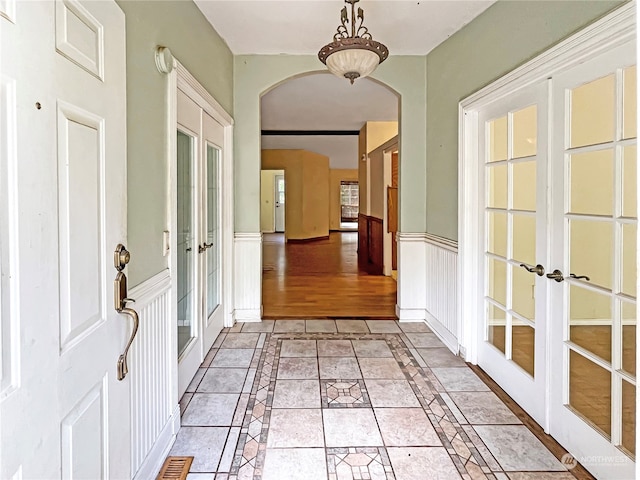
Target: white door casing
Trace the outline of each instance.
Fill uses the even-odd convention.
[[[551,78],[551,83],[563,79],[563,74],[577,65],[584,64],[588,70],[589,59],[617,57],[616,48],[628,42],[635,43],[635,2],[625,5],[490,85],[460,103],[460,165],[459,203],[460,253],[460,269],[459,273],[460,297],[459,324],[462,328],[461,343],[467,359],[476,364],[483,333],[478,317],[484,314],[479,306],[482,293],[477,281],[481,267],[483,248],[477,244],[482,223],[477,206],[483,199],[484,188],[476,178],[479,164],[480,112],[494,102],[510,96],[528,86]],[[603,437],[581,420],[565,418],[574,414],[565,407],[567,399],[567,385],[563,383],[567,373],[562,371],[566,366],[567,344],[563,345],[567,330],[567,304],[553,297],[564,293],[567,284],[578,282],[571,280],[559,285],[548,279],[547,293],[553,292],[548,301],[547,317],[550,323],[547,338],[549,347],[545,353],[547,360],[547,387],[551,392],[542,424],[545,430],[551,433],[590,470],[602,478],[631,478],[640,471],[621,450],[605,442]],[[562,269],[566,277],[571,273],[584,273],[565,271],[568,258],[564,248],[564,228],[555,228],[555,232],[547,240],[549,251],[546,267],[548,274],[556,268]],[[550,190],[555,190],[556,206],[561,209],[565,207],[563,171],[550,173]],[[563,146],[564,139],[550,138],[550,158],[564,157],[564,152],[553,150]],[[565,120],[562,112],[549,115],[555,125]],[[561,109],[565,107],[563,98],[558,104],[557,100],[552,104]],[[582,81],[587,82],[599,76],[584,76]],[[614,65],[614,70],[624,65],[618,56],[619,65]],[[564,417],[558,415],[558,410],[565,410]],[[615,374],[626,379],[624,372]],[[556,224],[549,218],[549,227]],[[549,91],[555,95],[558,91]]]
[[[11,148],[2,147],[1,170],[7,178],[9,218],[12,223],[8,243],[3,238],[2,251],[8,254],[9,265],[3,262],[2,272],[12,272],[8,295],[12,309],[2,315],[3,357],[11,360],[11,375],[2,385],[0,478],[130,478],[129,380],[117,381],[116,363],[131,333],[130,319],[115,312],[113,294],[113,252],[117,243],[126,243],[126,95],[124,14],[113,1],[89,2],[66,0],[55,2],[4,2],[10,13],[2,16],[2,138]]]
[[[176,130],[180,130],[194,138],[195,174],[194,194],[195,216],[194,247],[197,265],[194,309],[197,318],[194,332],[197,337],[180,358],[178,366],[178,399],[183,394],[201,362],[223,327],[233,325],[233,278],[232,274],[233,256],[233,175],[232,153],[233,120],[215,100],[177,60],[173,59],[173,69],[170,73],[168,85],[171,100],[168,127],[170,141],[168,147],[171,201],[168,222],[171,235],[171,251],[177,252],[177,182],[175,148]],[[216,151],[218,187],[216,191],[218,218],[218,242],[217,249],[213,246],[198,253],[198,247],[204,247],[209,244],[207,224],[207,159],[209,147]],[[207,270],[209,255],[216,255],[218,260],[218,305],[211,313],[207,307]],[[171,272],[177,272],[177,256],[173,254],[170,261]],[[172,274],[172,291],[177,292],[177,275]],[[177,295],[172,293],[173,313],[177,312]]]

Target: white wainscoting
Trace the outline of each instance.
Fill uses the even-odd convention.
[[[458,344],[457,311],[458,303],[457,242],[424,233],[398,233],[398,303],[396,309],[397,316],[401,322],[426,322],[451,351],[458,354]]]
[[[172,344],[174,340],[171,310],[171,280],[168,268],[132,289],[128,295],[137,301],[133,306],[139,314],[140,322],[139,330],[130,350],[128,380],[131,384],[131,438],[132,442],[131,471],[136,472],[134,479],[154,478],[161,465],[179,427],[179,408],[174,394],[175,388],[175,348]]]
[[[234,244],[234,308],[233,315],[234,321],[249,322],[261,322],[262,310],[261,296],[262,284],[262,233],[235,233]]]
[[[458,316],[458,270],[457,263],[458,255],[457,242],[427,234],[425,238],[426,294],[426,303],[425,307],[427,324],[444,342],[454,353],[458,354],[458,330],[457,326]]]
[[[398,252],[398,289],[396,313],[401,322],[414,322],[426,320],[425,309],[426,274],[425,239],[425,233],[399,233],[397,234]]]

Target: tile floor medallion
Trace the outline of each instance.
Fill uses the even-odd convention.
[[[183,425],[171,454],[196,455],[189,479],[198,480],[208,473],[207,480],[306,480],[311,479],[348,480],[511,479],[523,472],[539,472],[540,478],[566,480],[568,472],[502,403],[458,357],[448,355],[443,346],[424,324],[408,324],[354,320],[337,324],[330,320],[298,322],[287,325],[288,320],[261,325],[246,324],[223,330],[181,402]],[[198,438],[208,438],[201,430],[215,426],[215,449],[193,443]],[[225,409],[217,414],[196,411],[217,402]],[[499,442],[501,430],[511,433],[509,450]],[[351,377],[331,377],[331,372],[347,372]],[[520,454],[533,448],[537,453],[532,457]],[[238,403],[234,413],[229,403],[237,398]],[[221,438],[224,426],[227,438]]]

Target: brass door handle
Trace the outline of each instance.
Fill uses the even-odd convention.
[[[132,343],[137,333],[139,326],[139,318],[138,314],[135,310],[126,307],[118,312],[130,316],[133,320],[133,329],[130,337],[123,352],[120,356],[117,363],[117,377],[119,381],[123,380],[128,373],[127,356]]]
[[[139,328],[139,317],[136,311],[127,307],[127,303],[135,303],[135,300],[128,297],[127,277],[122,270],[123,270],[130,259],[130,254],[122,244],[118,244],[114,253],[114,266],[118,272],[114,281],[114,308],[118,313],[127,315],[132,318],[134,323],[131,335],[122,354],[119,357],[117,364],[117,377],[119,381],[123,380],[128,373],[127,358],[128,352]]]
[[[552,279],[559,283],[563,281],[564,279],[563,273],[559,270],[556,269],[551,273],[546,274],[547,278],[548,278]]]
[[[587,281],[590,281],[590,277],[586,276],[587,275],[582,275],[578,276],[572,273],[570,273],[570,278],[579,279],[583,279]]]
[[[525,268],[528,272],[532,273],[536,273],[539,276],[543,276],[545,272],[545,270],[543,266],[539,264],[538,264],[534,267],[530,267],[523,263],[519,266]]]
[[[213,243],[207,244],[206,241],[203,245],[199,246],[198,247],[198,252],[201,253],[205,252],[207,249],[212,247],[213,245]]]

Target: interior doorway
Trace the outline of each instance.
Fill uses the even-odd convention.
[[[463,275],[477,278],[478,303],[474,305],[481,326],[476,345],[478,363],[499,385],[593,474],[603,478],[632,478],[635,471],[636,433],[637,191],[636,58],[635,39],[591,53],[571,67],[554,57],[553,65],[564,65],[518,91],[479,92],[482,99],[473,108],[465,109],[465,124],[466,142],[474,137],[474,145],[465,156],[465,176],[473,172],[467,166],[476,168],[478,211],[461,217],[478,227],[476,238],[469,242],[475,251],[475,270],[463,268]],[[558,55],[569,61],[579,55],[572,51]],[[463,303],[472,298],[465,293]]]
[[[176,133],[175,170],[171,180],[175,215],[172,219],[172,254],[171,261],[175,268],[176,274],[173,279],[176,293],[175,303],[177,340],[178,394],[183,394],[211,345],[224,326],[229,290],[228,276],[231,270],[223,252],[228,249],[230,232],[229,223],[230,203],[223,193],[229,190],[230,177],[228,147],[230,139],[226,117],[220,113],[185,82],[180,84],[176,91]]]
[[[285,203],[285,178],[284,174],[279,174],[274,176],[274,199],[275,211],[274,215],[275,221],[275,232],[280,233],[284,233],[285,229],[285,214],[286,210]]]
[[[261,229],[263,237],[263,318],[283,314],[313,316],[377,316],[395,318],[397,284],[392,275],[392,233],[387,232],[387,187],[391,187],[391,158],[382,153],[382,147],[398,136],[399,99],[396,93],[371,78],[359,79],[354,86],[326,71],[290,79],[268,90],[261,98]],[[357,262],[364,237],[375,250],[379,268],[365,268]],[[364,305],[365,301],[376,304],[372,292],[392,298],[381,312],[369,312]],[[365,222],[375,226],[365,237],[359,228]],[[282,177],[268,177],[276,170],[282,170]],[[383,268],[383,256],[389,262],[388,269]]]

